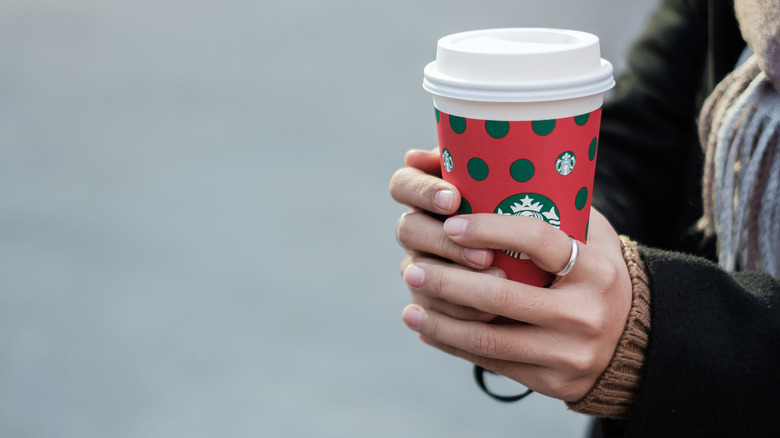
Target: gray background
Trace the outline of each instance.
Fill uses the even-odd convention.
[[[599,34],[604,56],[622,68],[624,51],[652,4],[641,0],[566,0],[332,1],[7,0],[0,3],[0,437],[372,437],[581,436],[586,419],[538,393],[517,405],[501,405],[482,395],[472,382],[468,364],[421,345],[399,320],[409,296],[396,268],[402,255],[392,232],[402,209],[389,198],[387,184],[407,148],[435,146],[432,103],[421,87],[422,67],[434,57],[436,39],[449,33],[485,27],[546,26],[574,28]]]

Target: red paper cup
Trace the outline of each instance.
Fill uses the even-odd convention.
[[[537,121],[496,121],[472,119],[447,114],[437,110],[437,127],[442,163],[442,178],[459,188],[462,199],[459,214],[486,212],[509,215],[534,217],[562,230],[579,241],[586,242],[597,152],[600,109],[579,116]],[[538,268],[520,254],[509,251],[496,251],[494,265],[503,269],[511,279],[534,285],[546,285],[552,281],[552,275]]]
[[[443,177],[457,187],[462,197],[459,214],[488,213],[534,217],[560,229],[580,242],[586,242],[596,160],[603,93],[614,84],[611,65],[600,58],[597,37],[580,32],[545,29],[497,29],[452,35],[439,41],[437,60],[426,67],[424,87],[433,93]],[[538,286],[551,284],[553,274],[543,271],[523,255],[507,250],[495,252],[494,265],[502,268],[510,279]]]

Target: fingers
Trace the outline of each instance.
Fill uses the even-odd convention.
[[[590,375],[600,370],[601,365],[591,353],[590,348],[552,331],[544,330],[532,325],[519,324],[501,325],[470,321],[460,321],[414,305],[405,307],[402,318],[409,328],[419,333],[422,341],[443,351],[520,382],[541,393],[561,399],[573,401],[580,399],[592,385]]]
[[[435,299],[423,294],[412,292],[412,303],[430,311],[445,315],[458,320],[471,321],[490,322],[496,320],[496,315],[487,313],[473,308],[457,305],[444,301]]]
[[[460,194],[453,185],[446,182],[439,178],[430,175],[416,168],[407,167],[398,170],[391,178],[389,189],[392,198],[399,203],[441,215],[449,215],[456,212],[460,204]]]
[[[493,250],[466,248],[459,245],[445,235],[440,221],[423,213],[413,212],[404,214],[399,221],[396,230],[396,237],[399,243],[408,250],[432,254],[475,269],[484,269],[491,265],[493,260]]]
[[[428,174],[435,176],[440,176],[441,172],[440,155],[439,155],[438,147],[431,150],[411,150],[407,152],[404,160],[406,165],[406,166],[418,169]]]
[[[530,338],[534,337],[531,326],[525,326],[517,324],[507,325],[492,325],[479,322],[457,320],[434,311],[427,310],[415,305],[405,307],[402,318],[409,328],[438,343],[450,346],[471,354],[484,358],[526,363],[537,363],[541,359],[537,351],[529,347],[528,343]]]
[[[499,249],[523,253],[530,257],[536,265],[548,272],[557,273],[566,267],[573,253],[572,241],[564,232],[537,219],[525,217],[490,214],[474,214],[451,217],[444,222],[443,230],[448,237],[461,246]],[[566,278],[573,279],[592,278],[595,273],[598,277],[609,276],[610,272],[601,272],[610,267],[613,263],[604,263],[604,256],[586,245],[578,244],[579,255],[573,268]]]
[[[412,288],[410,288],[413,303],[429,310],[444,314],[456,319],[489,322],[495,320],[497,315],[488,313],[471,307],[457,305],[419,292]],[[426,259],[423,255],[408,251],[401,265],[401,274],[416,259]],[[506,278],[505,272],[497,268],[489,268],[480,272],[480,273],[494,276],[502,278]]]
[[[492,314],[504,316],[513,320],[544,326],[560,323],[564,317],[561,314],[562,300],[567,300],[565,293],[553,293],[548,289],[538,288],[507,280],[500,277],[482,274],[466,269],[459,269],[432,259],[419,257],[413,260],[403,271],[403,277],[408,286],[415,292],[435,299],[452,303],[460,306],[474,308]]]
[[[474,214],[467,216],[458,216],[450,218],[444,224],[443,229],[446,235],[454,241],[465,246],[483,245],[483,247],[521,252],[531,257],[537,265],[549,272],[559,272],[565,265],[569,258],[571,246],[570,239],[561,231],[537,219],[528,217],[487,214]],[[565,257],[559,256],[565,253]]]
[[[544,391],[540,377],[546,371],[543,367],[536,365],[483,357],[439,342],[420,334],[419,337],[421,341],[444,352],[453,356],[461,358],[485,369],[517,381],[539,393],[552,397],[554,395],[548,392]]]

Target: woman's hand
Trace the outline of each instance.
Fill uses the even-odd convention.
[[[489,275],[422,254],[410,253],[402,275],[416,298],[403,312],[403,321],[428,344],[519,382],[540,393],[566,401],[577,401],[586,395],[609,364],[625,325],[631,304],[631,284],[618,237],[604,217],[594,210],[591,214],[590,233],[587,246],[579,243],[579,256],[573,270],[565,277],[557,277],[550,288],[539,288],[508,280],[498,275]],[[448,254],[456,254],[466,248],[509,250],[525,253],[540,267],[550,272],[558,272],[568,263],[572,249],[571,239],[563,232],[537,219],[491,214],[474,214],[449,218],[439,230],[454,243]],[[473,314],[500,315],[502,323],[488,323],[452,315],[452,308],[472,309]],[[448,308],[440,309],[441,303],[447,303]]]

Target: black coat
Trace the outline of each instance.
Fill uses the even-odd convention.
[[[637,240],[649,272],[651,284],[651,330],[642,385],[632,417],[627,421],[601,421],[598,432],[608,437],[706,437],[719,436],[752,437],[780,435],[780,283],[768,275],[760,273],[727,274],[711,261],[716,246],[692,230],[701,213],[701,179],[703,156],[695,123],[702,103],[716,84],[731,71],[744,47],[730,0],[664,0],[629,56],[627,73],[618,80],[618,86],[604,107],[593,205],[604,213],[618,231]]]

